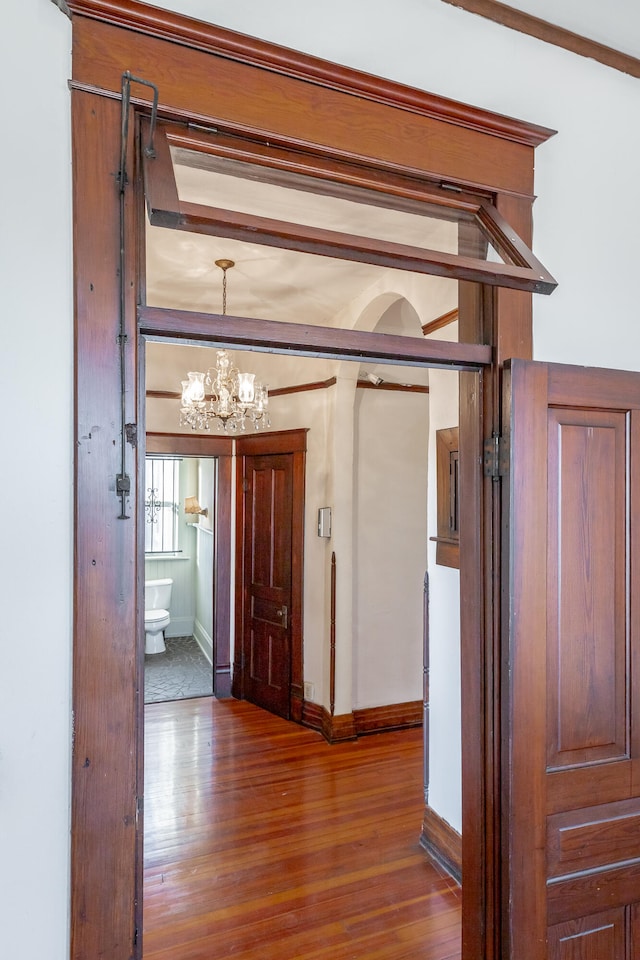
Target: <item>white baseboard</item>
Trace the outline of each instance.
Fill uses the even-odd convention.
[[[197,618],[194,621],[193,632],[193,636],[210,664],[213,664],[213,645],[212,638],[205,629]]]
[[[174,618],[172,615],[170,623],[165,632],[165,636],[170,637],[185,637],[192,636],[194,633],[194,617],[178,617]]]

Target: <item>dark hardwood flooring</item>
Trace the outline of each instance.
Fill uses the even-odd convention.
[[[421,731],[417,729],[370,736],[339,745],[328,745],[319,734],[278,718],[247,703],[207,698],[146,705],[145,804],[144,960],[272,960],[410,960],[460,960],[460,889],[434,866],[418,845],[422,811]]]

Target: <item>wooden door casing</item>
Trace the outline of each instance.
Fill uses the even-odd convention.
[[[141,808],[143,704],[138,691],[142,657],[136,646],[142,603],[133,521],[116,521],[119,500],[114,496],[122,396],[118,368],[120,272],[119,196],[113,180],[120,155],[122,74],[131,69],[158,84],[162,116],[262,134],[269,140],[359,163],[364,157],[374,176],[390,167],[436,182],[455,183],[491,191],[497,206],[527,241],[530,237],[535,148],[553,132],[353,70],[129,0],[69,0],[63,5],[73,20],[72,107],[73,122],[74,260],[77,443],[74,604],[74,752],[72,771],[71,955],[75,960],[95,956],[116,960],[142,955],[141,900],[135,833]],[[497,815],[493,797],[497,752],[494,722],[499,705],[492,671],[492,595],[488,585],[486,601],[463,605],[463,658],[464,900],[465,956],[492,959],[496,908],[493,879],[498,864]],[[493,386],[503,357],[531,355],[531,296],[517,291],[493,290],[486,332],[473,330],[460,339],[492,346],[493,365],[482,395],[486,437],[498,423]],[[126,273],[131,282],[125,306],[127,383],[135,381],[136,292],[144,217],[133,223],[136,204],[127,202]],[[489,582],[491,538],[471,523],[462,561]],[[292,714],[302,705],[302,645],[293,623]],[[469,377],[471,402],[460,413],[475,444],[479,399]],[[126,422],[136,424],[135,389],[127,390]],[[126,512],[136,516],[136,482]],[[135,94],[141,110],[151,106],[140,89]],[[126,470],[135,473],[135,451],[131,449]],[[167,337],[184,335],[177,320]]]
[[[505,622],[508,634],[504,655],[506,744],[503,782],[505,893],[512,905],[508,924],[509,956],[523,960],[569,960],[592,956],[602,960],[631,960],[639,941],[640,877],[640,796],[637,662],[640,627],[634,598],[640,589],[640,561],[637,532],[640,521],[640,492],[633,480],[640,451],[640,374],[515,361],[506,375],[505,423],[509,422],[510,468],[505,480],[509,590]]]

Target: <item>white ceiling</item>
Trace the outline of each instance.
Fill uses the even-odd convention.
[[[227,312],[231,315],[333,326],[339,319],[339,314],[368,289],[374,290],[383,270],[373,265],[286,250],[269,246],[156,227],[147,227],[147,302],[152,305],[217,313],[222,311],[222,274],[214,261],[229,258],[236,264],[228,273]],[[175,162],[174,169],[179,197],[182,201],[335,231],[340,233],[375,238],[453,253],[457,252],[458,224],[407,210],[400,210],[251,179],[252,169],[247,164],[239,167],[246,177],[221,172],[219,160],[212,169]],[[207,157],[182,151],[180,156],[194,158],[196,163],[207,164]],[[395,273],[385,268],[386,275]]]
[[[402,335],[421,335],[421,325],[454,308],[457,301],[457,282],[424,275],[416,275],[377,266],[147,225],[147,261],[146,296],[148,305],[221,314],[223,273],[214,263],[220,258],[234,261],[234,267],[227,271],[227,314],[235,316],[330,326],[352,324],[362,311],[379,294],[390,288],[402,292],[410,288],[414,298],[427,305],[424,316],[418,317],[407,304],[393,313],[393,332]],[[270,217],[361,236],[372,236],[455,253],[457,242],[457,224],[410,212],[365,204],[220,173],[219,167],[213,170],[176,163],[174,167],[179,196],[183,201]],[[212,348],[152,343],[147,348],[147,389],[175,391],[189,369],[205,369],[214,363]],[[335,370],[325,361],[291,360],[277,363],[264,354],[236,361],[243,367],[252,369],[272,386],[286,386],[328,378]],[[407,370],[396,376],[385,374],[385,379],[408,383]],[[416,370],[410,382],[422,382],[425,378]]]

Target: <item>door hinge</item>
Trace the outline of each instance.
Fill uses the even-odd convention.
[[[508,472],[509,458],[508,443],[502,436],[494,435],[484,441],[483,448],[483,458],[484,476],[494,479],[497,479],[503,476]]]

